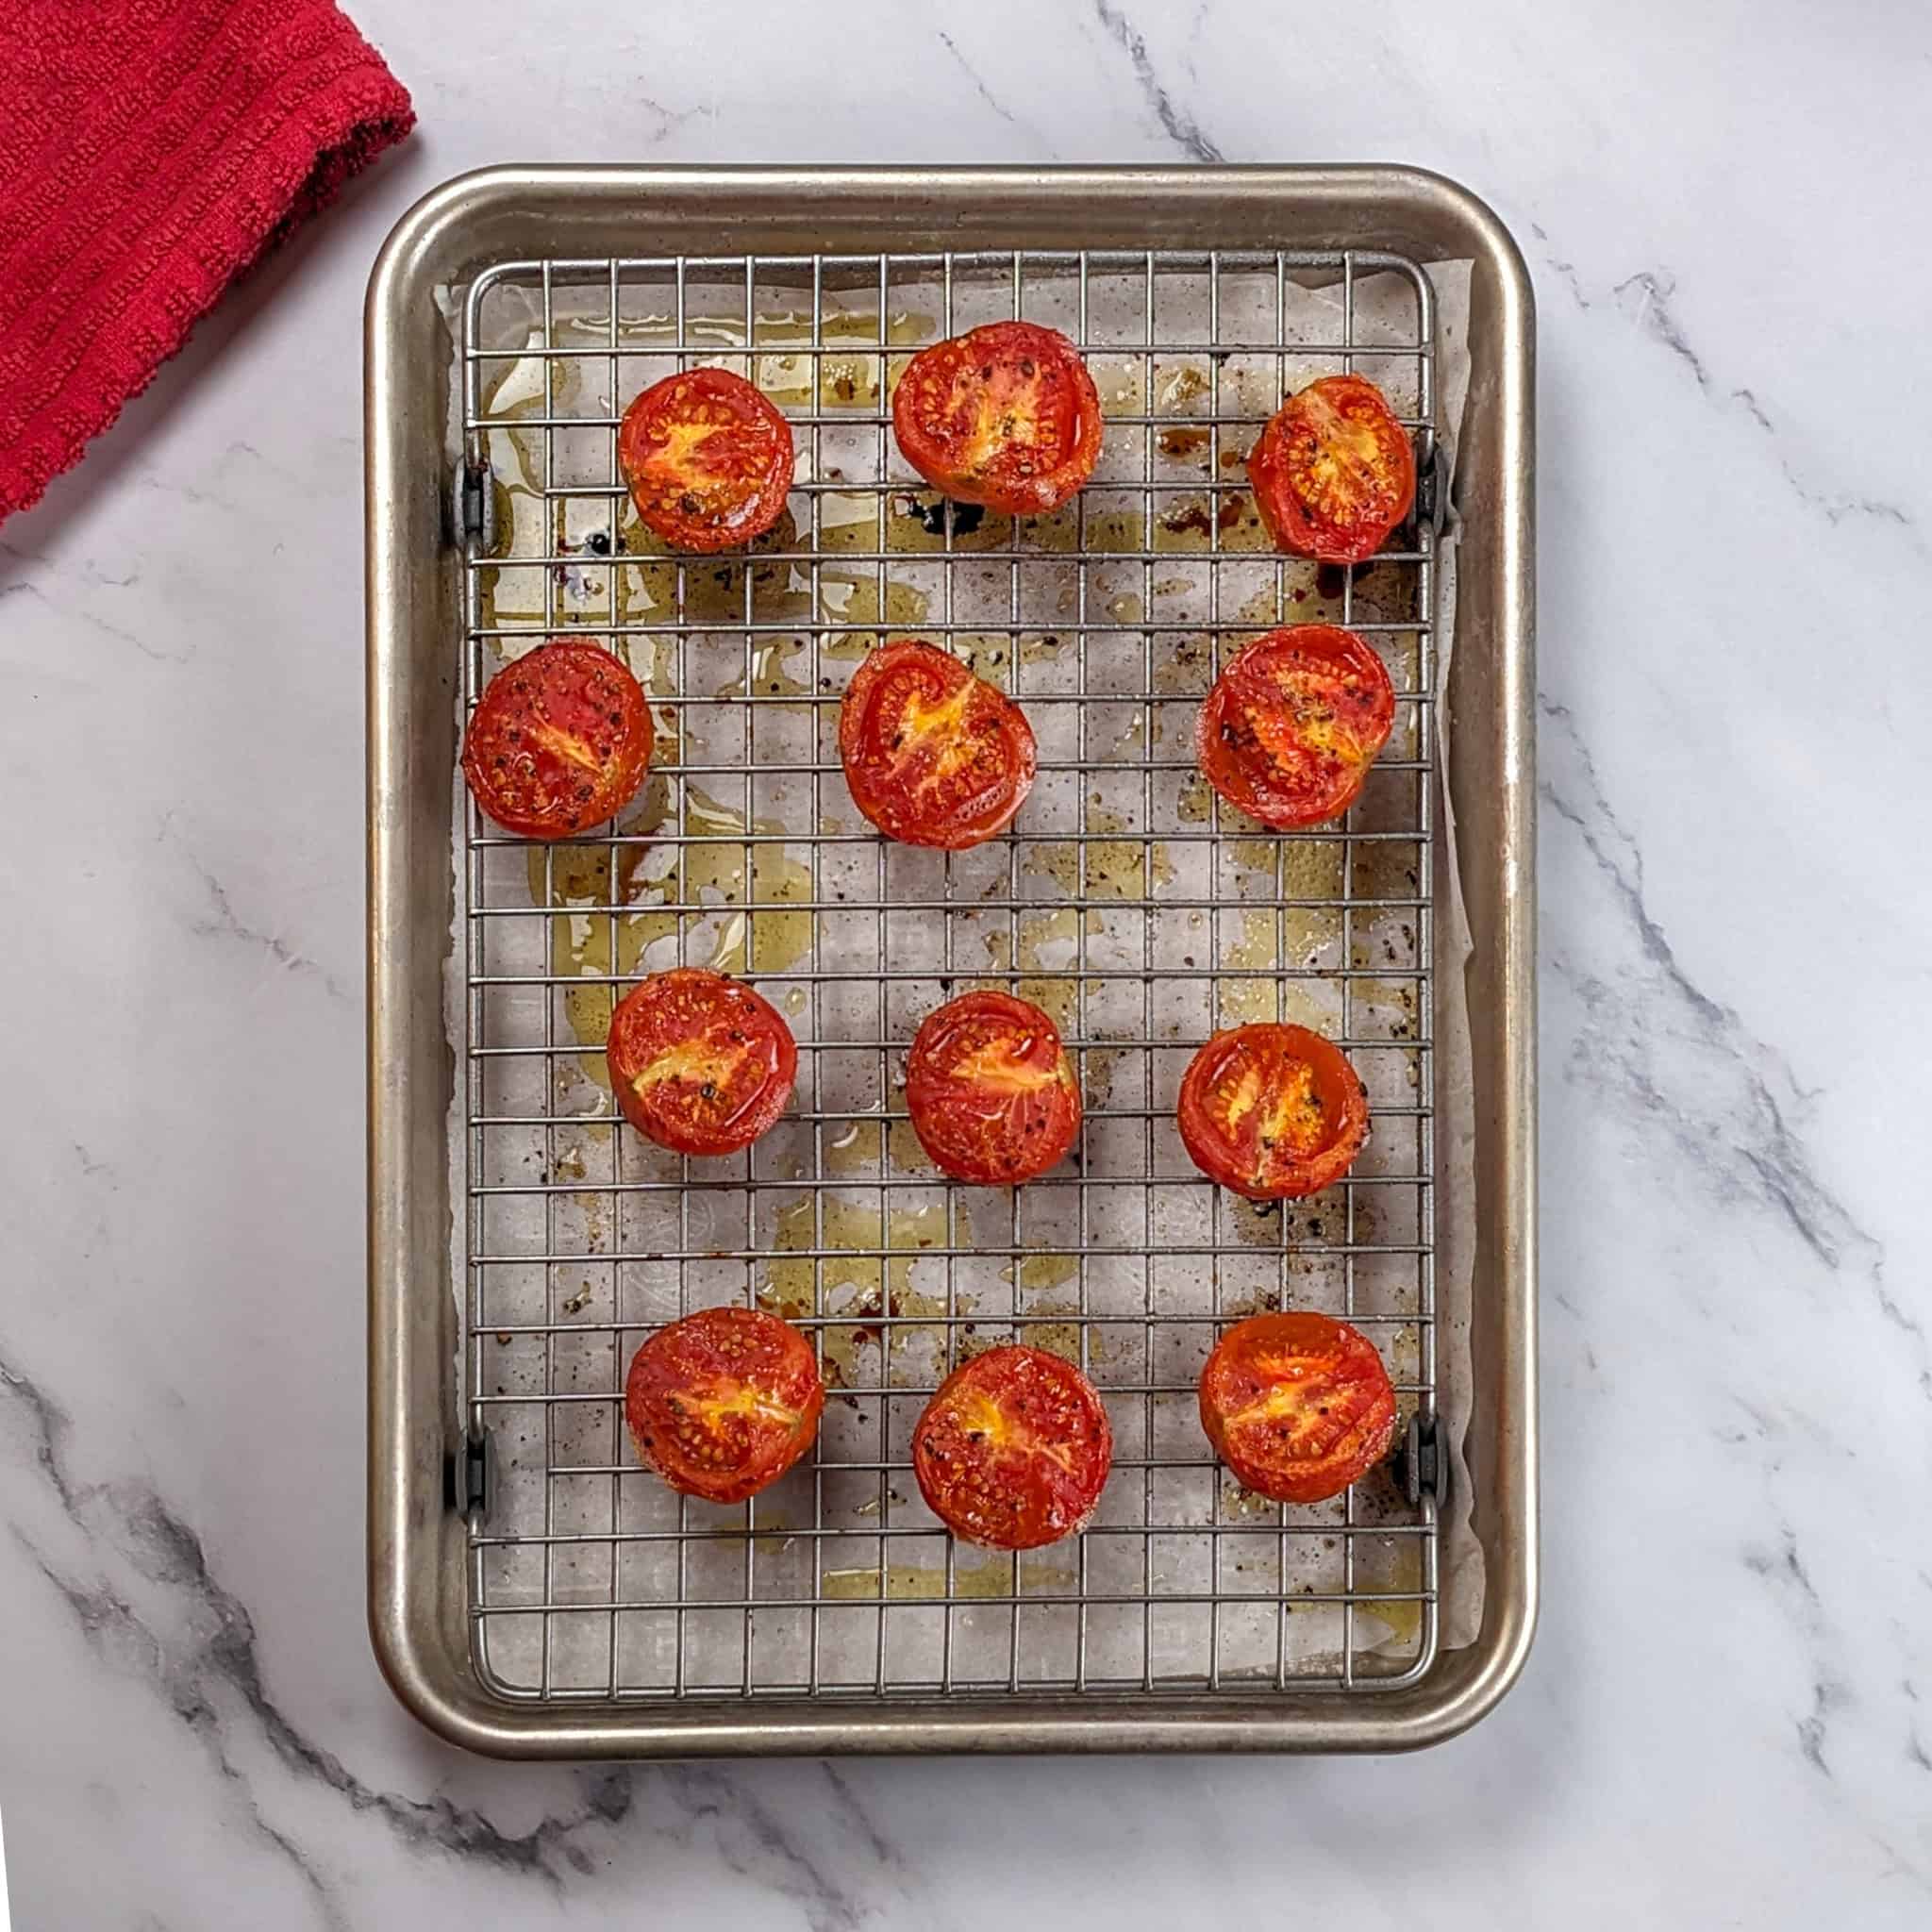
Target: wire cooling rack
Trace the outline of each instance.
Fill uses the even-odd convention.
[[[464,801],[458,845],[465,1411],[495,1449],[494,1497],[470,1521],[472,1642],[484,1681],[508,1699],[653,1699],[1391,1687],[1424,1674],[1437,1647],[1437,1518],[1380,1471],[1328,1506],[1288,1508],[1249,1496],[1215,1463],[1197,1424],[1194,1388],[1220,1321],[1283,1306],[1345,1313],[1382,1348],[1406,1416],[1434,1412],[1431,872],[1435,580],[1431,531],[1410,525],[1374,563],[1347,573],[1275,557],[1248,493],[1242,458],[1283,394],[1343,368],[1372,375],[1430,454],[1434,315],[1424,273],[1387,254],[1029,253],[505,261],[473,284],[462,311],[462,423],[473,497],[464,558],[464,707],[502,664],[547,636],[584,632],[625,656],[653,701],[658,735],[648,788],[604,834],[555,846],[500,835]],[[1108,1401],[1117,1455],[1098,1515],[1077,1541],[1014,1557],[955,1544],[924,1508],[909,1472],[912,1423],[952,1363],[1013,1338],[1077,1357]],[[890,435],[890,386],[919,344],[1011,315],[1059,327],[1081,344],[1104,401],[1106,450],[1091,486],[1055,515],[1018,521],[944,503],[905,465]],[[1009,836],[953,856],[887,843],[854,810],[836,755],[837,701],[867,649],[899,635],[939,641],[1021,700],[1039,737],[1040,780]],[[1224,658],[1277,622],[1341,621],[1382,650],[1399,692],[1394,735],[1342,824],[1274,835],[1221,805],[1194,770],[1193,715]],[[771,1307],[812,1335],[831,1391],[815,1455],[751,1503],[724,1509],[678,1497],[633,1463],[621,1415],[628,1357],[655,1325],[724,1301]],[[782,1124],[743,1156],[693,1162],[645,1143],[615,1115],[601,1050],[612,1001],[641,974],[685,962],[741,974],[786,1013],[801,1046],[797,1094]],[[974,985],[1008,986],[1057,1016],[1087,1096],[1081,1145],[1061,1170],[1018,1191],[948,1185],[923,1158],[904,1115],[904,1053],[922,1016]],[[1207,1184],[1180,1148],[1172,1108],[1190,1055],[1218,1026],[1281,1016],[1336,1037],[1370,1091],[1374,1136],[1350,1178],[1310,1201],[1257,1207]],[[800,450],[787,517],[745,556],[670,557],[633,516],[615,462],[617,420],[648,382],[700,362],[745,373],[789,415]]]

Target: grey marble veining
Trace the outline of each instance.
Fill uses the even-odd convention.
[[[1932,897],[1924,889],[1932,559],[1924,333],[1932,264],[1911,237],[1932,188],[1932,29],[1921,8],[1335,8],[1141,0],[871,12],[817,4],[555,15],[483,0],[462,15],[366,0],[353,9],[418,95],[423,132],[233,294],[79,471],[0,533],[8,1106],[0,1119],[0,1614],[12,1642],[0,1780],[17,1924],[42,1927],[441,1927],[704,1922],[756,1928],[1173,1925],[1319,1907],[1357,1926],[1920,1926],[1932,1922],[1932,1250],[1924,1225]],[[1470,1737],[1415,1760],[512,1767],[467,1759],[421,1734],[376,1679],[362,1626],[360,293],[380,235],[436,179],[493,158],[1413,158],[1490,197],[1524,244],[1541,297],[1541,798],[1546,1609],[1524,1685]]]

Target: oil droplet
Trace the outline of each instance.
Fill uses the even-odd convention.
[[[1080,1327],[1077,1322],[1023,1322],[1016,1330],[1016,1339],[1021,1345],[1058,1355],[1077,1364],[1080,1357]]]
[[[947,1209],[943,1199],[889,1211],[882,1222],[878,1206],[828,1194],[820,1197],[824,1240],[817,1242],[814,1200],[807,1195],[779,1209],[770,1253],[759,1265],[758,1305],[792,1320],[814,1313],[821,1281],[826,1315],[863,1317],[882,1314],[944,1315],[945,1301],[916,1287],[915,1268],[922,1257],[933,1256],[933,1265],[941,1268],[947,1242]],[[955,1208],[958,1247],[972,1245],[968,1205],[961,1199]],[[815,1260],[810,1252],[816,1244],[830,1251]]]
[[[1384,1539],[1362,1538],[1357,1541],[1355,1590],[1365,1596],[1380,1590],[1403,1594],[1411,1600],[1364,1602],[1357,1610],[1358,1629],[1365,1637],[1379,1624],[1387,1634],[1378,1640],[1371,1636],[1367,1647],[1382,1653],[1413,1654],[1419,1647],[1424,1606],[1413,1597],[1422,1590],[1422,1553],[1416,1539],[1408,1536]]]
[[[1019,1258],[1019,1288],[1023,1293],[1044,1293],[1077,1279],[1079,1269],[1079,1257],[1072,1253],[1045,1251],[1029,1253]],[[1012,1271],[1010,1265],[1005,1272],[1006,1278],[1011,1280]],[[1076,1309],[1065,1309],[1058,1312],[1075,1313]],[[1041,1308],[1033,1312],[1052,1312]]]
[[[846,574],[828,569],[821,571],[819,622],[841,626],[837,633],[821,639],[820,657],[841,660],[859,660],[886,636],[917,631],[930,614],[930,597],[917,587],[891,579],[886,582],[882,622],[878,581],[874,575]]]
[[[1234,838],[1226,841],[1224,846],[1236,867],[1274,877],[1281,842],[1272,838],[1247,839]],[[1256,824],[1224,804],[1222,814],[1223,832]]]
[[[1274,1021],[1277,1016],[1277,980],[1258,978],[1222,979],[1218,987],[1221,1025],[1231,1025]],[[1267,910],[1242,909],[1241,937],[1226,948],[1223,964],[1241,972],[1266,972],[1278,966],[1274,912]]]
[[[1081,849],[1071,841],[1041,841],[1029,848],[1024,869],[1034,875],[1049,879],[1071,897],[1091,899],[1140,900],[1157,893],[1175,876],[1171,855],[1163,841],[1092,839],[1084,847],[1084,866],[1079,856]],[[1106,930],[1103,914],[1088,913],[1086,929],[1091,937]]]
[[[728,699],[811,696],[811,685],[791,675],[796,660],[806,650],[806,641],[803,638],[774,639],[767,637],[754,645],[748,673],[719,687],[713,695]],[[796,711],[796,707],[780,706],[781,711]]]
[[[1339,990],[1319,980],[1284,979],[1279,985],[1280,1007],[1279,1019],[1285,1023],[1302,1025],[1331,1036],[1341,1027],[1341,1007]]]
[[[749,849],[751,873],[748,910],[731,912],[717,921],[710,958],[705,963],[717,973],[772,974],[785,972],[809,954],[814,941],[815,917],[809,909],[792,912],[763,909],[811,900],[811,869],[785,845],[768,841],[746,846],[741,841],[748,824],[741,810],[718,801],[693,782],[686,782],[685,823],[687,833],[701,841],[683,847],[684,903],[745,906],[745,858]],[[758,818],[748,828],[761,834],[781,834],[786,827],[777,819]]]
[[[828,1133],[824,1142],[824,1165],[827,1174],[843,1177],[877,1174],[880,1150],[879,1123],[854,1119],[838,1124],[836,1131]]]
[[[1307,967],[1319,965],[1325,955],[1338,957],[1343,929],[1343,918],[1341,906],[1284,908],[1282,918],[1285,939],[1284,964]],[[1320,848],[1297,845],[1285,848],[1285,867],[1292,874],[1298,854]],[[1286,896],[1317,896],[1316,892],[1300,892],[1291,881],[1285,885]],[[1335,891],[1339,900],[1340,885],[1338,878]]]
[[[1156,413],[1170,413],[1208,393],[1211,388],[1211,375],[1200,364],[1184,362],[1175,366],[1161,378],[1158,391],[1158,404]]]
[[[627,845],[614,848],[608,845],[532,845],[526,853],[526,874],[531,903],[555,909],[548,920],[550,973],[566,979],[583,975],[614,975],[625,979],[641,972],[648,950],[667,941],[663,966],[675,961],[676,915],[653,911],[619,912],[594,909],[667,898],[670,883],[647,864],[650,848]],[[564,1015],[575,1039],[589,1050],[578,1060],[584,1074],[608,1092],[609,1081],[603,1052],[614,1002],[613,987],[602,984],[564,988]],[[630,825],[655,830],[668,808],[668,789],[661,778],[654,778]]]
[[[878,1567],[832,1570],[823,1574],[822,1586],[825,1597],[845,1601],[875,1601],[883,1594],[888,1600],[933,1600],[945,1598],[947,1576],[943,1566],[890,1565],[882,1572]],[[955,1600],[1001,1597],[1013,1593],[1013,1571],[1002,1562],[967,1563],[956,1562],[953,1580]],[[1018,1568],[1023,1591],[1031,1593],[1064,1593],[1074,1589],[1074,1572],[1063,1561],[1045,1563],[1022,1559]]]

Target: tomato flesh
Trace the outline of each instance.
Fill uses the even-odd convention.
[[[752,989],[704,969],[680,968],[648,977],[625,997],[613,1013],[607,1042],[607,1058],[616,1099],[626,1118],[644,1136],[673,1151],[700,1156],[726,1155],[747,1146],[769,1129],[784,1111],[796,1075],[797,1047],[782,1015]]]
[[[1176,1115],[1181,1138],[1193,1163],[1212,1179],[1253,1200],[1304,1197],[1332,1184],[1347,1172],[1367,1139],[1369,1121],[1365,1092],[1354,1070],[1334,1043],[1308,1029],[1289,1024],[1266,1023],[1240,1026],[1216,1035],[1196,1053],[1183,1078]]]
[[[1272,828],[1291,829],[1338,818],[1356,800],[1392,727],[1395,699],[1392,684],[1378,654],[1355,633],[1333,625],[1307,625],[1279,629],[1249,643],[1224,667],[1198,714],[1195,753],[1204,773],[1224,800]]]
[[[1113,1443],[1107,1411],[1091,1383],[1074,1365],[1046,1351],[1010,1345],[992,1349],[964,1364],[947,1377],[921,1415],[912,1441],[913,1472],[927,1506],[962,1540],[995,1548],[1019,1551],[1052,1543],[1078,1531],[1091,1516],[1109,1472]]]
[[[1038,765],[1034,737],[1020,707],[949,654],[923,641],[902,641],[874,650],[858,669],[841,705],[840,748],[848,787],[858,810],[886,836],[905,843],[956,850],[980,844],[1009,825],[1031,789]]]
[[[812,1347],[802,1334],[775,1316],[751,1307],[723,1307],[701,1311],[658,1330],[636,1352],[626,1377],[625,1416],[636,1455],[675,1491],[719,1504],[737,1503],[767,1487],[797,1462],[812,1443],[824,1407],[824,1387]]]
[[[1098,394],[1074,343],[1057,331],[1021,321],[986,325],[925,348],[905,368],[891,400],[895,436],[906,459],[929,482],[953,499],[1019,515],[1049,512],[1075,493],[1091,475],[1100,453],[1103,432]]]
[[[1410,510],[1416,491],[1416,466],[1411,440],[1374,384],[1357,375],[1322,377],[1290,398],[1264,428],[1249,458],[1248,472],[1258,508],[1278,547],[1296,555],[1331,563],[1355,564],[1374,555]]]
[[[669,543],[682,549],[709,553],[747,543],[778,522],[792,480],[795,452],[791,427],[782,413],[752,384],[726,370],[700,368],[666,377],[636,396],[623,417],[618,439],[619,460],[640,518]]]
[[[537,646],[499,671],[490,681],[470,718],[461,759],[465,780],[479,808],[494,823],[521,836],[545,840],[565,838],[611,817],[632,799],[648,773],[654,725],[647,702],[633,675],[612,653],[585,641],[555,641]]]
[[[1017,1185],[1058,1165],[1078,1138],[1083,1114],[1078,1083],[1052,1020],[1036,1006],[1000,991],[979,991],[961,996],[929,1014],[917,1031],[908,1061],[907,1098],[913,1127],[924,1150],[942,1171],[960,1180],[984,1185]]]
[[[1219,1457],[1249,1490],[1277,1501],[1308,1504],[1334,1497],[1370,1471],[1387,1453],[1395,1426],[1395,1391],[1374,1345],[1353,1325],[1323,1314],[1301,1311],[1254,1316],[1236,1324],[1216,1344],[1199,1380],[1201,1424]]]

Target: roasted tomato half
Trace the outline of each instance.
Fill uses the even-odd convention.
[[[1011,321],[983,326],[922,350],[904,370],[892,398],[894,431],[900,449],[914,469],[950,498],[1018,515],[1048,512],[1076,493],[1091,473],[1101,451],[1103,429],[1097,391],[1074,345],[1057,330]]]
[[[666,1147],[689,1155],[716,1156],[741,1150],[766,1132],[782,1114],[794,1084],[797,1061],[796,1044],[783,1017],[754,990],[709,971],[683,967],[646,978],[620,1002],[611,1018],[606,1055],[615,1095],[625,1117],[642,1135]]]
[[[773,1314],[740,1307],[719,1307],[701,1311],[657,1331],[639,1349],[629,1367],[625,1393],[626,1422],[638,1457],[675,1490],[718,1504],[738,1503],[770,1485],[799,1460],[813,1441],[824,1406],[822,1379],[811,1345],[801,1333]]]
[[[924,641],[904,641],[874,649],[858,667],[841,702],[839,746],[853,801],[869,821],[891,839],[917,845],[957,850],[979,844],[1007,828],[1032,788],[1037,765],[1034,733],[1017,704],[949,654]]]
[[[627,668],[608,650],[581,641],[551,641],[536,647],[499,671],[487,686],[471,717],[461,759],[465,779],[482,812],[502,827],[528,838],[562,839],[608,819],[633,798],[647,773],[653,742],[653,722],[643,692]]]
[[[1110,1467],[1112,1447],[1109,1421],[1096,1390],[1074,1365],[1049,1352],[1012,1345],[994,1348],[958,1368],[945,1380],[920,1416],[911,1443],[914,1473],[924,1501],[957,1536],[973,1542],[1007,1550],[1033,1548],[1058,1541],[1084,1527],[1100,1497]]]
[[[1335,625],[1307,625],[1279,629],[1249,643],[1224,668],[1198,714],[1196,751],[1202,770],[1222,798],[1263,824],[1282,830],[1338,818],[1354,802],[1392,727],[1395,698],[1391,679],[1377,653],[1354,633]]]
[[[1053,1021],[1038,1007],[1002,991],[977,991],[952,1001],[927,1016],[916,1033],[908,1061],[907,1098],[912,1124],[923,1148],[941,1169],[957,1179],[986,1185],[1013,1185],[1032,1179],[1058,1163],[1078,1138],[1083,1110],[1077,1080]]]
[[[1296,1198],[1319,1191],[1345,1174],[1367,1139],[1369,1120],[1365,1092],[1354,1070],[1339,1049],[1323,1036],[1295,1024],[1266,1023],[1244,1025],[1217,1034],[1195,1054],[1182,1080],[1177,1114],[1180,1136],[1193,1163],[1210,1178],[1253,1200]]]
[[[1204,1368],[1199,1386],[1200,1421],[1217,1455],[1248,1489],[1279,1502],[1316,1503],[1337,1495],[1373,1468],[1388,1451],[1395,1422],[1395,1399],[1390,1378],[1374,1344],[1353,1325],[1322,1313],[1290,1312],[1256,1316],[1241,1322],[1221,1338]]]
[[[793,475],[794,447],[791,427],[780,411],[748,381],[724,370],[703,367],[667,377],[641,392],[626,409],[619,432],[618,458],[641,519],[670,544],[687,551],[712,552],[745,544],[774,525],[782,513]]]
[[[1268,423],[1249,457],[1248,473],[1257,505],[1278,546],[1295,555],[1330,563],[1352,564],[1372,557],[1411,509],[1416,490],[1416,466],[1411,440],[1374,384],[1357,375],[1321,377],[1290,398]]]

